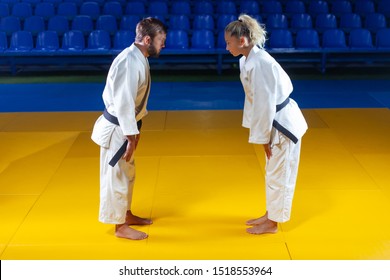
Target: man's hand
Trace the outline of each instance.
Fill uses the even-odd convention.
[[[139,142],[137,141],[136,140],[136,135],[127,135],[127,139],[128,141],[126,150],[123,156],[121,158],[126,160],[126,162],[130,161],[131,158],[135,150],[136,146],[136,142]]]

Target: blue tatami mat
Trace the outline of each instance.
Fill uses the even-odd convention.
[[[101,96],[105,83],[53,83],[35,84],[0,84],[0,112],[81,111],[99,111],[104,108]],[[294,80],[294,91],[292,96],[299,104],[302,109],[329,108],[390,108],[390,80]],[[232,82],[153,82],[148,106],[148,110],[238,110],[243,108],[244,94],[240,81]]]

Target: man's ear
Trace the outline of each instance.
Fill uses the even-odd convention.
[[[143,40],[146,45],[152,44],[151,43],[152,41],[150,36],[146,35],[148,36],[145,36]]]

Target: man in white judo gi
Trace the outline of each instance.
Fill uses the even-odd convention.
[[[266,156],[266,213],[259,218],[249,220],[245,223],[250,227],[247,232],[253,234],[276,233],[278,229],[278,223],[288,221],[290,217],[298,169],[301,143],[301,138],[307,130],[307,124],[296,102],[289,97],[293,89],[290,78],[282,68],[264,49],[266,32],[255,19],[247,15],[241,15],[238,20],[230,23],[225,29],[225,40],[227,45],[226,49],[234,56],[243,55],[240,59],[240,77],[245,93],[245,99],[243,119],[243,126],[250,129],[249,142],[263,145]]]
[[[151,219],[142,218],[134,215],[131,210],[131,205],[135,174],[134,154],[140,137],[140,131],[143,117],[148,113],[146,108],[150,90],[151,81],[148,57],[158,57],[160,52],[165,46],[167,30],[163,23],[157,19],[147,18],[140,21],[137,25],[135,42],[129,47],[123,50],[115,59],[110,67],[102,97],[106,108],[104,112],[95,123],[91,139],[100,146],[100,201],[99,220],[104,223],[115,224],[115,233],[117,237],[138,240],[144,239],[148,237],[146,233],[133,229],[128,225],[148,225],[152,223]]]

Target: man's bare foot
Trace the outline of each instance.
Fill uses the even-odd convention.
[[[251,219],[246,222],[246,225],[251,226],[255,225],[259,225],[263,223],[268,220],[268,212],[266,212],[262,217],[254,219]]]
[[[130,225],[150,225],[153,223],[152,220],[144,218],[143,218],[133,215],[131,211],[127,211],[126,215],[126,219],[125,224]]]
[[[115,235],[120,238],[124,238],[134,240],[142,240],[147,238],[149,236],[145,233],[131,228],[126,224],[122,224],[120,225],[116,225],[115,230]]]
[[[258,234],[273,233],[277,233],[278,229],[278,223],[268,219],[267,220],[262,223],[263,224],[253,226],[253,227],[247,229],[246,231],[251,234]]]

